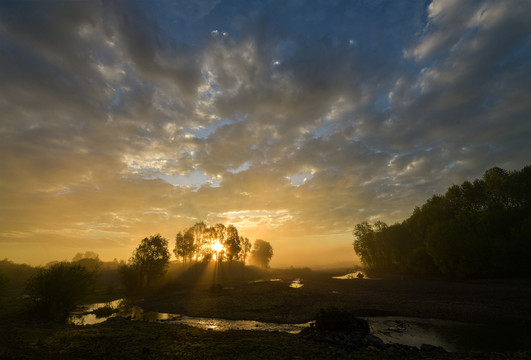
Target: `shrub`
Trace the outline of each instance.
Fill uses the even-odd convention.
[[[34,303],[37,314],[44,319],[49,320],[65,320],[70,312],[75,309],[76,305],[79,305],[91,289],[94,282],[94,273],[88,271],[83,266],[66,263],[57,263],[46,269],[40,269],[28,282],[26,290],[30,298]]]

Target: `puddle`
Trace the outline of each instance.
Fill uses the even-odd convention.
[[[350,280],[351,279],[369,279],[371,278],[367,276],[367,274],[362,271],[355,271],[357,272],[353,272],[345,274],[346,275],[331,277],[334,279]]]
[[[292,288],[300,288],[304,286],[305,285],[301,283],[302,279],[298,279],[300,278],[293,280],[289,286]]]
[[[240,330],[263,331],[276,331],[294,334],[298,333],[310,325],[310,322],[298,324],[286,324],[270,323],[248,320],[231,320],[211,318],[181,316],[179,317],[159,322],[177,324],[184,324],[209,330],[225,331],[228,330]]]
[[[109,307],[116,310],[120,308],[124,301],[124,299],[118,299],[113,301],[104,303],[97,303],[82,305],[78,307],[76,311],[72,312],[66,322],[76,325],[88,325],[100,323],[106,320],[107,318],[115,316],[117,314],[113,314],[109,316],[99,316],[92,312],[96,310]]]
[[[263,279],[259,280],[253,280],[248,282],[250,283],[254,283],[271,282],[280,282],[283,280],[279,279],[267,279],[265,280]]]

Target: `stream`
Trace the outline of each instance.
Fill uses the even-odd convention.
[[[386,343],[396,343],[419,347],[423,344],[439,346],[450,352],[459,351],[506,351],[529,350],[531,334],[524,326],[506,325],[483,325],[433,319],[426,319],[410,317],[364,317],[369,323],[372,334],[380,338]],[[122,298],[108,303],[98,303],[81,306],[68,317],[68,322],[75,325],[91,325],[109,321],[124,321],[131,320],[173,324],[183,324],[217,331],[236,330],[276,331],[297,334],[311,323],[289,324],[271,323],[248,320],[232,320],[202,317],[191,317],[187,315],[152,312],[146,312],[139,306],[126,306]],[[94,311],[101,308],[114,309],[115,313],[104,316],[97,316]]]

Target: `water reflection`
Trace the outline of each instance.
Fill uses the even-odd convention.
[[[301,283],[302,279],[298,278],[294,280],[293,280],[291,284],[290,285],[291,288],[300,288],[304,286],[305,285]]]
[[[472,329],[473,325],[464,323],[455,322],[430,319],[425,319],[405,317],[367,317],[372,333],[387,343],[398,343],[410,346],[420,347],[423,343],[442,347],[448,351],[454,351],[463,350],[451,339],[444,335],[443,328],[452,329],[454,332],[458,330],[463,331]]]
[[[159,321],[166,323],[174,323],[183,324],[200,328],[220,331],[233,330],[243,330],[266,331],[279,331],[294,334],[298,333],[310,325],[310,322],[298,324],[288,324],[270,323],[248,320],[231,320],[211,318],[181,316],[179,317],[164,321]]]
[[[249,281],[249,283],[254,283],[271,282],[279,282],[283,281],[281,279],[273,278],[271,279],[262,279]]]
[[[357,272],[353,272],[345,274],[346,275],[331,277],[334,279],[350,280],[351,279],[370,279],[365,272],[361,271],[355,271]]]
[[[529,351],[531,344],[531,333],[525,324],[477,324],[431,319],[426,319],[407,317],[369,317],[368,320],[372,333],[388,343],[397,343],[419,347],[423,344],[428,344],[442,347],[449,352],[459,351],[481,351],[486,352]]]
[[[125,299],[118,299],[113,301],[104,303],[97,303],[81,305],[73,312],[71,314],[67,320],[68,323],[76,325],[89,325],[101,323],[111,317],[115,316],[116,313],[111,314],[113,315],[101,316],[98,312],[98,310],[108,308],[113,310],[117,310],[123,307],[125,303]]]

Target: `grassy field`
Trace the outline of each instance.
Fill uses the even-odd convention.
[[[383,279],[344,280],[332,279],[332,275],[341,275],[341,272],[316,272],[305,269],[277,270],[265,273],[257,270],[225,269],[214,274],[207,268],[173,274],[171,281],[157,291],[135,299],[147,310],[196,316],[254,320],[270,322],[298,323],[313,320],[318,310],[324,307],[335,306],[362,316],[397,315],[479,322],[516,322],[529,325],[531,321],[530,301],[531,283],[529,279],[514,279],[459,281],[427,280],[397,277],[387,277]],[[518,349],[514,352],[500,353],[428,353],[395,349],[357,348],[307,339],[303,336],[277,332],[241,331],[214,331],[188,327],[183,325],[134,322],[105,323],[89,326],[76,326],[36,322],[29,317],[23,301],[4,300],[0,310],[0,359],[194,359],[202,358],[283,359],[496,359],[531,359],[531,349]],[[94,294],[92,301],[108,301],[107,293]],[[291,289],[290,282],[299,278],[305,286]],[[255,281],[260,280],[276,279],[276,281]]]

